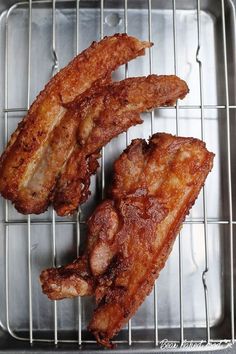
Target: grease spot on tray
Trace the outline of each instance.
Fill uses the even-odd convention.
[[[105,23],[111,27],[115,27],[121,24],[122,22],[122,18],[118,15],[120,14],[114,13],[112,13],[108,15],[105,18]]]

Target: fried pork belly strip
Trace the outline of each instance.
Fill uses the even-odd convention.
[[[182,99],[188,92],[188,87],[184,81],[173,75],[164,76],[151,75],[147,77],[135,78],[130,78],[123,81],[111,84],[103,88],[98,92],[82,101],[78,98],[70,107],[70,112],[76,114],[80,113],[81,117],[78,120],[82,122],[79,126],[77,136],[78,144],[68,160],[59,179],[54,192],[53,205],[58,215],[62,216],[74,213],[77,209],[79,205],[87,199],[89,191],[90,178],[91,174],[95,172],[98,166],[96,160],[97,154],[103,146],[120,133],[126,131],[130,126],[138,124],[142,122],[139,116],[141,112],[147,111],[159,106],[170,105],[174,104],[178,98]]]
[[[114,181],[110,199],[102,202],[93,213],[88,222],[88,246],[85,255],[70,265],[70,269],[73,273],[73,292],[70,288],[70,278],[66,276],[65,269],[69,266],[58,269],[49,269],[42,272],[40,278],[44,292],[52,299],[57,299],[79,295],[89,295],[94,292],[98,306],[89,325],[89,329],[95,336],[98,342],[105,346],[111,346],[110,341],[127,321],[132,317],[146,297],[151,292],[155,280],[164,266],[183,221],[196,199],[212,167],[214,154],[209,152],[202,141],[192,138],[175,137],[171,135],[162,133],[153,135],[148,144],[143,140],[136,138],[115,163],[114,172]],[[86,276],[78,270],[78,264],[83,264],[87,258],[87,271]],[[81,278],[87,285],[80,286]]]
[[[117,34],[111,37],[107,37],[97,43],[94,42],[91,46],[76,57],[63,69],[59,73],[53,77],[36,99],[30,108],[29,111],[12,136],[0,160],[0,192],[4,197],[13,201],[18,209],[23,213],[38,213],[42,212],[41,207],[37,205],[37,200],[38,190],[36,184],[31,181],[41,179],[34,176],[35,170],[39,169],[45,184],[50,184],[42,168],[43,163],[41,160],[41,167],[38,167],[38,163],[45,153],[45,145],[47,145],[51,135],[56,127],[60,124],[61,120],[65,121],[66,109],[64,105],[70,102],[90,88],[93,84],[99,80],[105,80],[111,72],[121,65],[136,57],[144,54],[144,50],[152,45],[150,42],[142,42],[135,38],[122,34]],[[60,155],[57,166],[59,170],[68,156],[69,147],[64,149],[64,145],[62,149],[63,159]],[[21,199],[18,203],[18,198],[22,191]]]

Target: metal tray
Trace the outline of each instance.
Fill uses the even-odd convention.
[[[235,91],[235,2],[228,0],[179,0],[65,1],[48,0],[19,2],[2,0],[0,6],[0,114],[1,150],[37,93],[57,70],[67,64],[74,55],[102,36],[125,31],[142,39],[150,39],[156,44],[146,55],[119,69],[114,75],[115,80],[130,76],[146,75],[150,72],[164,74],[176,73],[188,82],[191,93],[174,108],[161,108],[152,113],[143,114],[144,123],[119,136],[106,146],[98,173],[92,182],[92,194],[88,202],[83,205],[77,216],[70,218],[59,218],[50,210],[42,215],[29,217],[18,214],[10,204],[0,200],[0,351],[48,351],[56,348],[61,351],[73,351],[79,348],[83,352],[100,350],[86,329],[94,305],[91,299],[84,298],[51,303],[41,292],[38,276],[42,268],[65,263],[75,258],[86,239],[86,218],[101,199],[109,185],[113,162],[131,139],[138,137],[148,138],[152,132],[161,131],[202,138],[207,143],[207,147],[216,154],[214,168],[208,179],[204,190],[186,220],[165,268],[161,273],[153,291],[127,326],[116,339],[118,344],[116,351],[152,352],[170,350],[219,349],[234,342],[234,253],[233,234],[235,222],[236,187],[230,182],[236,178],[235,119],[236,98]]]

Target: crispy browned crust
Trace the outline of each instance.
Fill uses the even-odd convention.
[[[148,42],[142,42],[135,38],[124,34],[117,34],[111,37],[107,37],[98,43],[94,42],[91,46],[76,57],[63,69],[58,74],[53,77],[36,99],[30,108],[28,113],[20,124],[15,132],[12,136],[0,160],[0,193],[6,198],[12,200],[23,213],[29,213],[40,212],[37,208],[37,202],[33,203],[32,199],[25,201],[25,206],[23,201],[17,204],[19,192],[22,188],[27,188],[30,179],[37,167],[38,161],[43,153],[43,149],[54,129],[60,122],[66,111],[65,104],[71,101],[91,87],[95,81],[100,80],[106,77],[119,66],[136,57],[144,54],[144,49],[153,45]],[[33,209],[35,204],[36,210]]]
[[[183,221],[197,197],[202,186],[212,167],[214,154],[209,152],[202,141],[192,138],[182,138],[163,133],[153,135],[148,145],[143,139],[135,139],[116,162],[114,168],[114,180],[111,192],[111,199],[103,201],[96,209],[88,221],[88,246],[84,256],[88,262],[89,274],[85,282],[93,284],[90,294],[94,292],[98,306],[89,325],[89,329],[95,336],[98,342],[105,346],[111,346],[110,340],[133,315],[152,289],[155,280],[164,266]],[[43,291],[52,299],[60,299],[68,296],[69,291],[61,288],[62,277],[58,276],[52,280],[51,272],[57,272],[57,270],[49,270],[47,278],[41,277]],[[69,292],[69,296],[85,294],[78,281],[77,291]],[[78,272],[76,276],[80,281],[82,275]],[[71,279],[67,277],[67,288]],[[71,268],[75,267],[72,262]]]
[[[70,105],[70,109],[76,113],[79,110],[81,116],[78,131],[78,146],[68,160],[55,188],[54,194],[53,205],[58,215],[62,216],[74,213],[77,209],[79,205],[87,199],[89,192],[90,175],[95,172],[98,165],[92,164],[96,168],[90,169],[90,156],[99,150],[114,137],[120,133],[126,131],[130,126],[142,123],[138,113],[149,110],[162,105],[170,105],[175,103],[177,99],[182,98],[188,93],[188,88],[186,83],[175,75],[165,76],[149,75],[151,76],[138,78],[131,78],[105,86],[96,92],[93,96],[87,97],[82,101],[80,97]]]
[[[41,272],[40,279],[42,290],[51,300],[56,300],[78,296],[93,295],[97,284],[96,278],[93,275],[101,272],[101,266],[97,263],[101,263],[103,256],[99,252],[99,248],[101,244],[99,239],[102,233],[104,242],[106,240],[112,239],[117,230],[119,221],[111,201],[104,201],[90,219],[89,227],[90,229],[90,236],[88,240],[86,252],[80,257],[70,264],[59,268],[50,268]],[[103,258],[107,260],[107,255]],[[107,267],[107,263],[103,265]],[[97,253],[98,258],[95,257]]]
[[[71,298],[75,296],[79,296],[92,295],[94,291],[94,282],[89,269],[88,265],[88,261],[87,257],[81,257],[76,260],[72,263],[68,265],[63,267],[47,269],[42,272],[40,276],[40,281],[42,285],[42,289],[44,293],[46,293],[50,300],[51,299],[57,300],[65,298]]]

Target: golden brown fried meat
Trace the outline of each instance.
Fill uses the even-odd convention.
[[[176,76],[164,76],[151,75],[147,77],[135,78],[130,78],[123,81],[111,84],[101,89],[92,96],[84,98],[83,102],[80,98],[74,101],[70,106],[70,111],[81,115],[77,134],[78,144],[68,160],[64,168],[54,191],[53,205],[58,215],[62,216],[74,213],[77,209],[79,205],[87,199],[89,191],[90,175],[96,171],[98,165],[93,154],[98,153],[103,146],[120,133],[126,131],[130,126],[138,124],[142,122],[139,116],[141,112],[149,110],[162,105],[170,105],[175,103],[177,99],[184,98],[188,91],[187,84],[182,80]]]
[[[88,239],[87,248],[85,254],[77,259],[71,264],[57,268],[52,268],[42,271],[40,278],[43,292],[52,300],[56,300],[78,296],[93,295],[96,287],[96,278],[92,275],[100,273],[102,268],[107,266],[107,256],[105,253],[105,262],[103,265],[102,260],[104,255],[99,253],[99,243],[97,238],[103,234],[104,241],[112,238],[117,231],[118,223],[119,221],[115,210],[110,201],[105,201],[91,219],[90,226],[90,234],[93,236]],[[90,253],[94,255],[91,259],[93,261],[89,261],[90,257]],[[96,257],[98,257],[99,264],[97,265]]]
[[[163,133],[153,135],[148,144],[142,139],[134,140],[116,162],[114,170],[114,181],[110,200],[106,200],[99,205],[88,221],[88,247],[84,256],[88,261],[90,274],[86,281],[92,281],[97,304],[97,308],[89,325],[89,329],[95,336],[98,342],[105,346],[110,346],[110,340],[133,315],[152,289],[155,280],[164,266],[183,221],[195,201],[206,178],[212,167],[214,154],[207,151],[204,143],[198,139],[177,137]],[[68,289],[62,293],[60,286],[61,277],[54,278],[53,282],[43,271],[41,278],[44,292],[52,298],[57,298],[67,297]],[[72,296],[83,294],[83,290],[78,287]],[[58,270],[50,270],[55,275]],[[80,279],[80,273],[76,276]]]
[[[79,55],[55,76],[50,81],[36,99],[30,108],[29,111],[12,136],[0,160],[0,192],[4,197],[13,201],[22,213],[38,213],[43,212],[48,201],[37,201],[38,193],[37,183],[40,179],[40,185],[50,185],[45,175],[47,170],[47,160],[44,165],[44,156],[49,148],[49,142],[50,136],[54,134],[54,130],[60,123],[63,119],[63,124],[68,118],[71,125],[73,120],[68,117],[65,118],[66,111],[65,104],[70,102],[90,88],[97,80],[105,80],[109,74],[119,66],[136,57],[144,54],[144,50],[152,45],[150,42],[142,42],[135,38],[124,34],[117,34],[113,36],[104,38],[102,41],[93,44]],[[59,155],[56,168],[60,169],[61,165],[68,155],[69,147],[60,142],[62,146],[61,153],[63,157]],[[38,167],[38,161],[42,163]],[[37,168],[36,176],[34,175]]]
[[[40,276],[40,280],[42,285],[42,289],[44,293],[46,293],[49,299],[56,300],[78,296],[92,295],[94,292],[94,281],[88,266],[88,260],[87,256],[83,256],[73,262],[73,263],[63,267],[47,269],[42,272]]]
[[[204,143],[196,139],[175,137],[165,134],[155,134],[148,145],[143,140],[135,140],[132,144],[122,155],[115,164],[115,179],[112,194],[114,206],[122,223],[122,227],[108,246],[117,257],[114,267],[109,265],[108,274],[104,274],[99,280],[100,285],[96,288],[99,304],[90,323],[89,328],[94,334],[98,342],[104,345],[109,345],[110,340],[136,311],[145,298],[151,291],[155,280],[158,276],[166,261],[185,217],[188,213],[199,193],[212,166],[214,155],[206,150]]]
[[[47,142],[45,143],[40,157],[30,179],[25,187],[21,187],[18,193],[17,199],[15,201],[15,206],[18,211],[24,213],[41,213],[47,209],[50,202],[51,194],[56,182],[58,175],[69,156],[75,147],[77,142],[77,132],[80,122],[80,116],[79,111],[75,111],[72,115],[70,110],[67,110],[58,125],[53,130]],[[88,90],[80,96],[84,97],[92,95],[99,88],[111,81],[111,76],[103,80],[99,80]]]

